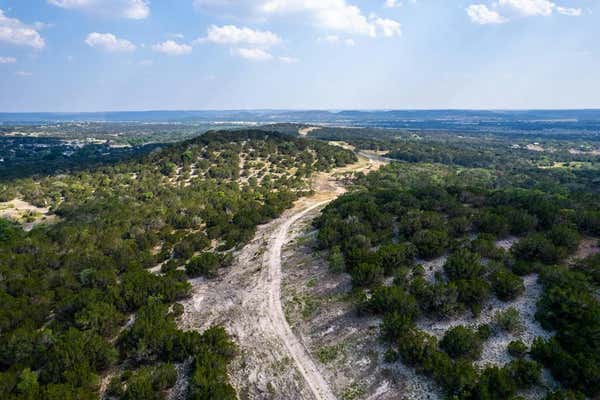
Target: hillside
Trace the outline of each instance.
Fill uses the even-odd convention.
[[[202,333],[178,330],[177,320],[183,309],[177,304],[191,293],[188,278],[202,276],[209,278],[230,263],[230,250],[240,247],[252,237],[257,226],[276,217],[300,196],[310,191],[309,178],[313,173],[344,165],[357,159],[353,153],[327,144],[261,131],[234,132],[213,132],[124,162],[71,173],[5,181],[0,185],[0,195],[4,208],[10,208],[13,200],[44,208],[52,220],[42,221],[27,232],[15,221],[0,220],[0,295],[3,307],[0,311],[0,397],[7,399],[43,398],[48,399],[96,399],[100,391],[117,398],[140,399],[162,398],[179,379],[189,380],[188,398],[233,398],[235,393],[227,381],[226,368],[236,349],[222,328],[211,328]],[[182,365],[188,365],[189,379],[181,376]]]

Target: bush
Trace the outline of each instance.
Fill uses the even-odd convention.
[[[545,399],[546,400],[585,400],[585,396],[583,393],[570,391],[571,390],[561,390],[553,392],[552,392],[547,395]]]
[[[512,376],[506,368],[501,368],[496,366],[492,366],[484,369],[481,375],[476,389],[474,398],[479,399],[495,399],[493,400],[509,399],[516,393],[517,387]]]
[[[517,309],[513,307],[507,309],[502,311],[498,311],[494,316],[494,325],[497,330],[504,331],[510,333],[517,333],[521,331],[523,327],[519,313]]]
[[[377,313],[396,313],[400,315],[405,316],[411,320],[413,320],[419,315],[419,308],[416,299],[402,288],[397,286],[386,287],[380,287],[375,290],[372,297],[369,302],[369,307],[372,312]]]
[[[528,347],[523,342],[519,340],[515,340],[510,342],[507,349],[509,354],[514,357],[520,358],[524,357],[527,353],[528,351]]]
[[[413,266],[417,251],[413,244],[392,244],[381,246],[376,255],[379,265],[381,265],[387,275],[391,274],[396,270],[402,267]]]
[[[489,297],[491,289],[489,284],[483,278],[478,278],[476,279],[454,281],[458,290],[458,300],[462,303],[469,307],[474,315],[478,315]]]
[[[447,331],[440,343],[440,347],[452,358],[464,358],[472,360],[476,360],[480,357],[482,349],[482,341],[475,330],[462,326],[457,326]]]
[[[523,279],[504,268],[498,268],[491,276],[492,289],[498,298],[503,301],[510,301],[515,299],[524,292],[525,289]]]
[[[479,256],[475,253],[473,253],[468,250],[463,248],[452,253],[448,258],[444,266],[444,271],[449,280],[470,279],[479,278],[483,273],[484,269]]]
[[[558,247],[549,239],[543,235],[538,233],[534,233],[520,240],[513,248],[513,252],[518,259],[529,261],[540,261],[547,264],[552,264],[558,262],[564,255]]]
[[[340,273],[344,271],[345,267],[344,258],[339,246],[334,246],[331,250],[328,258],[329,268],[331,272],[336,273]]]
[[[429,259],[443,255],[448,246],[449,242],[448,234],[446,231],[438,230],[419,230],[414,236],[412,240],[417,249],[419,257],[426,259]]]
[[[192,258],[190,260],[186,266],[186,272],[190,277],[194,277],[203,276],[209,278],[214,278],[217,276],[218,270],[221,266],[221,258],[217,254],[210,252],[204,252],[199,255]]]
[[[515,383],[519,388],[524,389],[531,387],[539,382],[541,375],[541,365],[534,361],[523,359],[518,359],[509,363],[506,368],[507,368]]]
[[[352,285],[355,287],[366,287],[371,286],[378,283],[382,281],[384,274],[383,269],[379,266],[375,264],[361,263],[355,268],[351,271]]]

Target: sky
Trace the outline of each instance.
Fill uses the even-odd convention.
[[[241,109],[430,109],[464,108],[483,109],[600,108],[600,0],[178,0],[0,0],[0,112]]]

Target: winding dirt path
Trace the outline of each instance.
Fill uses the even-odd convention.
[[[268,309],[273,330],[277,332],[313,395],[316,399],[331,400],[337,399],[315,364],[307,349],[298,339],[292,331],[286,319],[281,302],[281,281],[282,277],[281,258],[281,253],[283,245],[288,242],[290,228],[297,221],[313,210],[325,205],[331,200],[326,200],[310,206],[295,214],[284,222],[274,233],[269,242],[269,250],[266,254],[266,264],[270,273],[269,292],[270,292]]]
[[[214,324],[224,325],[240,348],[240,355],[234,362],[230,371],[231,380],[241,399],[300,399],[336,400],[335,396],[304,344],[293,333],[286,319],[281,300],[282,261],[281,254],[282,247],[291,240],[290,229],[296,222],[307,214],[324,206],[345,192],[343,185],[335,179],[335,175],[356,172],[367,172],[378,168],[386,162],[361,152],[360,162],[350,166],[337,169],[330,173],[317,174],[313,186],[315,195],[298,200],[293,208],[274,221],[259,227],[253,240],[236,253],[233,265],[225,270],[214,280],[197,279],[192,281],[192,297],[184,302],[184,312],[180,324],[182,328],[202,331]]]

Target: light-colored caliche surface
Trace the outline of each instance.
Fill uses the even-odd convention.
[[[311,126],[313,127],[304,127],[299,129],[298,133],[302,136],[306,136],[310,133],[317,130],[321,129],[321,127],[317,127]]]
[[[192,296],[184,302],[184,313],[180,321],[181,328],[202,331],[215,324],[225,326],[239,348],[239,353],[230,368],[230,377],[240,399],[336,399],[303,343],[294,335],[285,318],[281,302],[281,247],[291,239],[290,229],[294,223],[310,212],[321,208],[344,192],[343,186],[334,177],[355,172],[367,172],[382,166],[382,162],[362,157],[358,163],[326,173],[316,174],[313,186],[315,195],[298,200],[294,207],[275,220],[259,227],[253,240],[235,254],[233,265],[223,270],[218,278],[213,280],[197,279],[192,281]]]
[[[306,348],[300,342],[294,334],[286,320],[281,303],[281,251],[284,244],[288,241],[290,226],[311,211],[327,204],[330,200],[326,200],[313,205],[294,215],[283,223],[271,238],[270,242],[271,246],[267,254],[267,259],[266,263],[270,273],[269,306],[271,323],[283,342],[286,348],[315,398],[326,400],[335,400],[335,397],[328,384],[320,373]]]
[[[37,207],[27,202],[20,199],[13,199],[15,200],[0,203],[0,218],[8,219],[17,223],[21,224],[24,230],[29,231],[39,224],[54,221],[57,217],[50,212],[49,208],[45,208]]]

